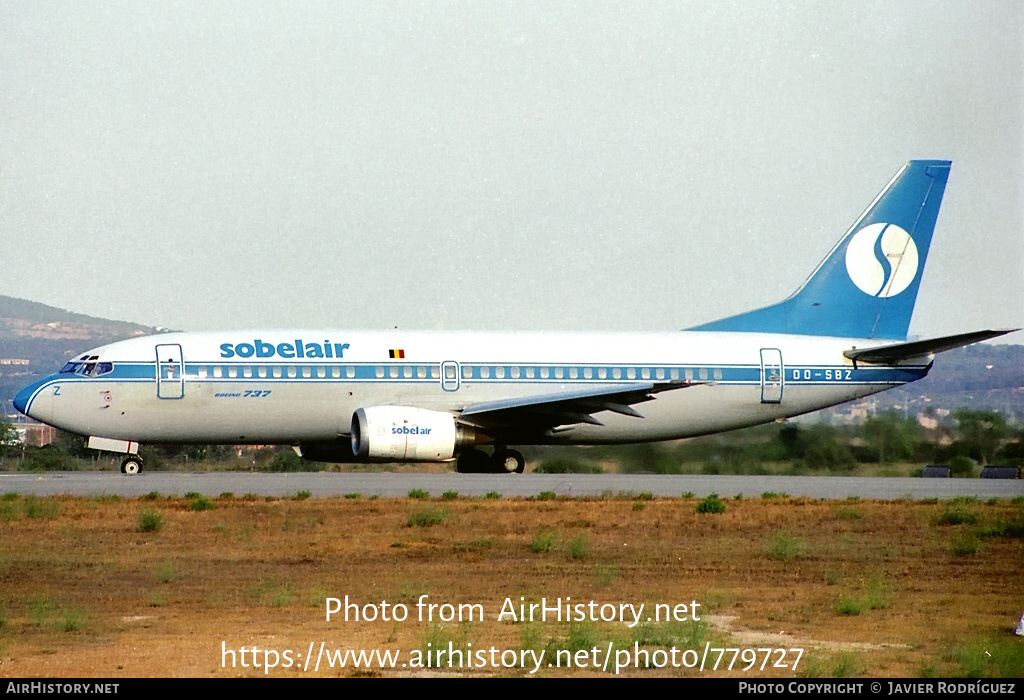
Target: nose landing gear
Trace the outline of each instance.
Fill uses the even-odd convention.
[[[121,462],[120,470],[122,474],[131,475],[136,475],[142,471],[143,463],[141,458],[136,455],[130,455]]]

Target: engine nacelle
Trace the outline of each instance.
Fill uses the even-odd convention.
[[[469,444],[486,441],[486,436],[481,435],[472,428],[457,423],[454,416],[448,413],[412,407],[398,406],[375,406],[357,409],[352,417],[351,432],[352,451],[357,458],[391,461],[446,461],[453,458],[456,448]]]

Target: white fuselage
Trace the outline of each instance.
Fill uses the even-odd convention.
[[[169,333],[114,343],[82,354],[83,362],[110,363],[102,375],[60,372],[28,387],[20,398],[26,413],[39,420],[79,434],[143,442],[287,444],[334,440],[349,433],[354,411],[362,407],[389,405],[417,407],[456,415],[474,404],[647,382],[690,382],[635,405],[642,418],[607,410],[592,414],[602,425],[583,422],[561,426],[508,444],[553,443],[588,444],[663,440],[717,432],[804,413],[881,391],[925,376],[929,365],[925,362],[895,366],[855,365],[842,352],[851,348],[881,345],[884,341],[795,335],[725,332],[614,333],[390,332],[317,330]]]

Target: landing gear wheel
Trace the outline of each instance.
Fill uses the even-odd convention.
[[[472,449],[461,453],[456,462],[457,472],[462,473],[487,473],[490,469],[490,457],[483,450]]]
[[[131,475],[136,475],[142,471],[142,460],[137,456],[129,456],[122,461],[120,469],[122,474]]]
[[[515,450],[506,448],[496,450],[492,459],[492,465],[495,472],[511,474],[514,473],[523,473],[525,468],[525,460],[522,454]]]

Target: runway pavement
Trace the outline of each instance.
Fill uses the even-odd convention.
[[[0,493],[15,492],[24,495],[106,495],[139,496],[155,491],[163,495],[181,495],[192,491],[213,497],[225,493],[288,497],[307,491],[314,497],[335,497],[353,493],[391,497],[405,496],[413,489],[421,489],[436,497],[449,490],[464,496],[481,496],[494,491],[505,497],[527,497],[550,491],[562,496],[626,495],[632,493],[650,493],[656,496],[679,496],[687,492],[699,497],[714,493],[724,497],[757,497],[766,492],[827,499],[854,497],[883,500],[936,498],[947,499],[962,495],[985,499],[1024,496],[1024,480],[802,476],[769,476],[533,474],[511,475],[305,472],[296,473],[184,472],[145,472],[131,477],[108,471],[83,472],[0,473]]]

